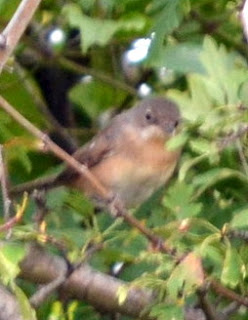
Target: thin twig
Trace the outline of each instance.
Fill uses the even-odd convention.
[[[217,144],[217,147],[219,151],[221,151],[226,148],[226,147],[234,142],[235,142],[240,138],[245,135],[248,131],[248,125],[242,125],[238,130],[219,140]]]
[[[17,211],[14,217],[10,219],[5,223],[2,225],[0,225],[0,232],[7,231],[8,231],[16,224],[21,220],[26,209],[28,197],[27,198],[27,194],[24,194],[23,202],[22,202],[21,206],[19,206],[17,207]]]
[[[10,216],[10,208],[11,202],[8,193],[7,181],[6,166],[4,160],[3,151],[3,147],[4,146],[0,145],[0,175],[2,194],[3,202],[4,216],[4,220],[7,221],[9,220]]]
[[[70,146],[72,150],[76,151],[77,147],[76,143],[68,133],[68,132],[58,121],[53,115],[50,111],[43,98],[42,95],[37,88],[33,83],[30,78],[30,75],[17,63],[15,63],[15,69],[20,78],[21,81],[25,88],[30,94],[35,104],[45,117],[46,123],[48,125],[48,129],[52,129],[56,131],[66,143]]]
[[[243,148],[240,142],[240,139],[237,139],[236,144],[238,151],[241,162],[245,173],[248,178],[248,166],[244,153]]]
[[[70,167],[74,169],[85,177],[92,185],[95,189],[102,197],[108,201],[110,201],[110,196],[111,196],[88,169],[86,166],[80,163],[72,157],[55,143],[50,139],[48,135],[45,134],[36,127],[11,106],[1,95],[0,98],[0,104],[2,109],[3,109],[14,119],[23,127],[43,142],[45,146],[59,158],[66,162]]]
[[[8,59],[14,50],[18,42],[25,30],[39,5],[42,0],[22,0],[12,18],[6,27],[0,35],[2,39],[0,49],[0,72],[1,72]]]
[[[59,58],[58,63],[64,68],[71,70],[76,73],[79,74],[87,74],[92,76],[112,86],[116,88],[127,92],[133,96],[137,96],[137,92],[134,88],[123,82],[113,78],[112,76],[102,72],[97,71],[91,68],[86,67],[69,60],[65,58]]]
[[[222,286],[217,280],[213,279],[211,279],[210,284],[210,286],[214,291],[222,296],[227,298],[231,300],[231,301],[235,301],[244,306],[248,307],[248,297],[244,297],[227,288]]]
[[[67,275],[62,275],[64,274],[60,275],[51,282],[43,286],[36,292],[31,296],[30,301],[31,305],[35,308],[38,308],[48,297],[64,283],[67,278]]]
[[[111,195],[93,174],[89,171],[87,167],[79,162],[68,154],[58,146],[46,135],[31,123],[17,111],[0,95],[0,106],[22,126],[35,136],[44,142],[48,149],[74,169],[87,179],[106,202],[106,204],[112,215],[121,217],[130,225],[138,229],[159,251],[170,255],[175,258],[176,262],[180,262],[186,256],[178,255],[175,248],[170,247],[165,243],[163,239],[157,236],[149,229],[142,224],[134,217],[130,215],[119,200]],[[210,282],[210,287],[216,292],[230,299],[248,307],[248,298],[240,296],[231,290],[224,287],[216,280],[212,279]]]
[[[155,235],[152,231],[141,224],[137,219],[130,215],[124,207],[119,199],[113,199],[113,195],[109,193],[106,189],[100,182],[88,169],[84,164],[79,163],[76,159],[72,157],[51,140],[50,138],[36,127],[24,117],[16,110],[0,95],[0,104],[2,108],[22,126],[39,139],[44,143],[46,147],[58,157],[68,164],[72,168],[82,175],[90,182],[92,186],[96,191],[102,198],[106,203],[112,215],[121,217],[128,223],[136,228],[144,234],[153,244],[157,248],[163,252],[167,253],[171,255],[175,256],[176,252],[174,248],[169,247],[164,241]]]
[[[219,316],[213,306],[208,300],[206,294],[206,290],[202,289],[204,290],[198,290],[197,294],[199,299],[201,309],[204,311],[206,318],[206,320],[220,320]]]

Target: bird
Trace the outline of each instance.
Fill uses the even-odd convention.
[[[73,156],[76,160],[85,165],[107,191],[111,194],[117,195],[126,208],[136,207],[142,203],[152,195],[157,189],[166,184],[171,177],[177,165],[181,153],[181,149],[171,149],[166,146],[166,142],[177,133],[181,121],[181,117],[179,109],[176,104],[167,98],[157,97],[151,97],[142,100],[133,107],[120,113],[113,118],[108,125],[87,143],[76,151]],[[39,179],[32,184],[27,183],[14,187],[10,192],[11,195],[18,194],[29,189],[31,184],[32,189],[48,189],[63,185],[80,190],[82,192],[94,202],[99,204],[101,201],[101,196],[93,186],[90,181],[70,167],[66,167],[60,174],[47,178]]]

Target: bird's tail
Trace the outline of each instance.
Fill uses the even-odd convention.
[[[57,173],[56,175],[52,175],[47,177],[40,178],[33,180],[32,181],[17,185],[11,188],[10,187],[9,193],[10,197],[14,197],[19,195],[25,192],[29,193],[35,190],[36,189],[40,190],[43,189],[47,190],[52,188],[57,187],[61,185],[61,183],[58,178],[58,177]]]

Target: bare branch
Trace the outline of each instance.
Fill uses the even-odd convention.
[[[3,202],[4,214],[4,218],[6,222],[9,219],[10,215],[10,208],[11,202],[9,198],[7,185],[7,181],[6,166],[4,160],[3,151],[3,147],[4,146],[0,145],[0,177],[2,193]]]
[[[20,4],[12,18],[4,30],[1,34],[0,58],[0,72],[10,56],[14,50],[18,42],[33,16],[40,3],[43,0],[22,0]]]
[[[156,248],[162,252],[169,254],[176,257],[176,252],[175,248],[169,247],[164,241],[164,240],[158,237],[149,229],[139,222],[136,218],[129,214],[127,210],[123,206],[120,200],[113,197],[100,182],[90,171],[85,165],[80,163],[61,148],[56,144],[45,134],[36,127],[16,110],[0,95],[0,106],[14,119],[23,127],[43,142],[49,150],[55,154],[59,158],[66,162],[70,167],[74,169],[90,182],[92,186],[96,191],[102,198],[106,204],[112,216],[117,217],[117,216],[121,217],[130,225],[138,229],[141,233],[145,235],[148,239]],[[177,257],[177,260],[181,260],[182,257]]]
[[[1,284],[0,286],[0,320],[5,320],[9,319],[14,320],[23,320],[21,316],[19,307],[18,303],[13,295],[6,290]]]
[[[119,312],[134,317],[139,316],[149,305],[154,300],[154,295],[150,290],[138,288],[130,288],[128,289],[126,301],[120,305],[118,301],[117,295],[119,288],[129,285],[122,281],[94,270],[86,264],[82,264],[72,273],[62,286],[61,290],[71,297],[88,302],[99,309],[112,312]],[[21,271],[20,276],[25,279],[34,282],[43,284],[52,282],[56,279],[62,279],[67,271],[67,266],[66,262],[63,258],[51,255],[47,253],[41,248],[37,246],[32,246],[24,260],[20,263]],[[37,262],[39,266],[37,269]]]

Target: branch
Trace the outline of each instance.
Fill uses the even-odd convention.
[[[149,229],[144,226],[125,209],[119,199],[113,197],[100,182],[90,171],[85,165],[79,162],[71,156],[50,139],[50,138],[36,127],[24,117],[16,110],[0,95],[0,107],[3,109],[14,119],[23,127],[43,142],[47,148],[66,163],[80,174],[91,183],[92,186],[96,191],[102,198],[106,204],[106,205],[113,217],[121,217],[130,225],[138,229],[141,233],[145,235],[148,240],[160,251],[171,255],[176,257],[176,250],[168,246],[164,241],[164,240],[158,237]],[[177,260],[180,261],[182,257],[177,257]]]
[[[0,53],[0,72],[1,72],[8,59],[14,50],[18,42],[33,16],[40,3],[43,0],[22,0],[20,4],[12,18],[4,30],[0,35],[1,40]]]
[[[0,107],[1,107],[22,126],[39,139],[41,139],[48,149],[74,169],[81,174],[84,178],[88,180],[106,203],[106,205],[113,217],[122,217],[128,224],[137,229],[151,242],[156,249],[163,253],[169,254],[175,259],[177,263],[181,262],[185,257],[185,255],[178,255],[176,249],[167,245],[164,240],[165,239],[159,237],[141,223],[125,209],[120,201],[112,196],[92,173],[88,170],[87,166],[80,163],[68,154],[51,140],[48,136],[41,131],[30,122],[17,111],[0,95]],[[233,291],[224,287],[217,281],[213,279],[210,283],[211,288],[216,292],[230,299],[248,307],[248,298],[240,296]]]
[[[118,301],[117,294],[121,287],[129,285],[122,281],[94,270],[86,264],[82,264],[72,273],[61,287],[61,291],[65,294],[73,298],[88,302],[101,310],[112,312],[119,312],[134,317],[140,316],[144,311],[154,300],[154,295],[150,290],[132,287],[128,289],[127,297],[124,303],[120,305]],[[52,282],[56,279],[63,278],[67,271],[67,262],[62,258],[57,256],[53,256],[45,252],[41,247],[35,246],[31,246],[27,255],[21,263],[20,266],[21,270],[20,277],[39,284],[44,284]]]
[[[5,320],[9,319],[14,320],[23,320],[21,316],[19,306],[17,301],[14,296],[10,293],[1,285],[0,286],[0,320]]]
[[[94,70],[94,69],[83,66],[77,63],[65,58],[59,58],[58,63],[65,69],[67,69],[81,75],[83,73],[88,74],[94,77],[99,80],[108,84],[117,89],[125,91],[131,95],[133,96],[137,96],[137,91],[131,86],[130,86],[124,82],[121,81],[113,78],[112,76],[102,72]]]
[[[0,177],[2,193],[3,202],[4,216],[5,221],[9,220],[10,214],[10,208],[11,202],[9,198],[7,183],[6,165],[5,164],[3,152],[3,147],[4,146],[0,145]]]

